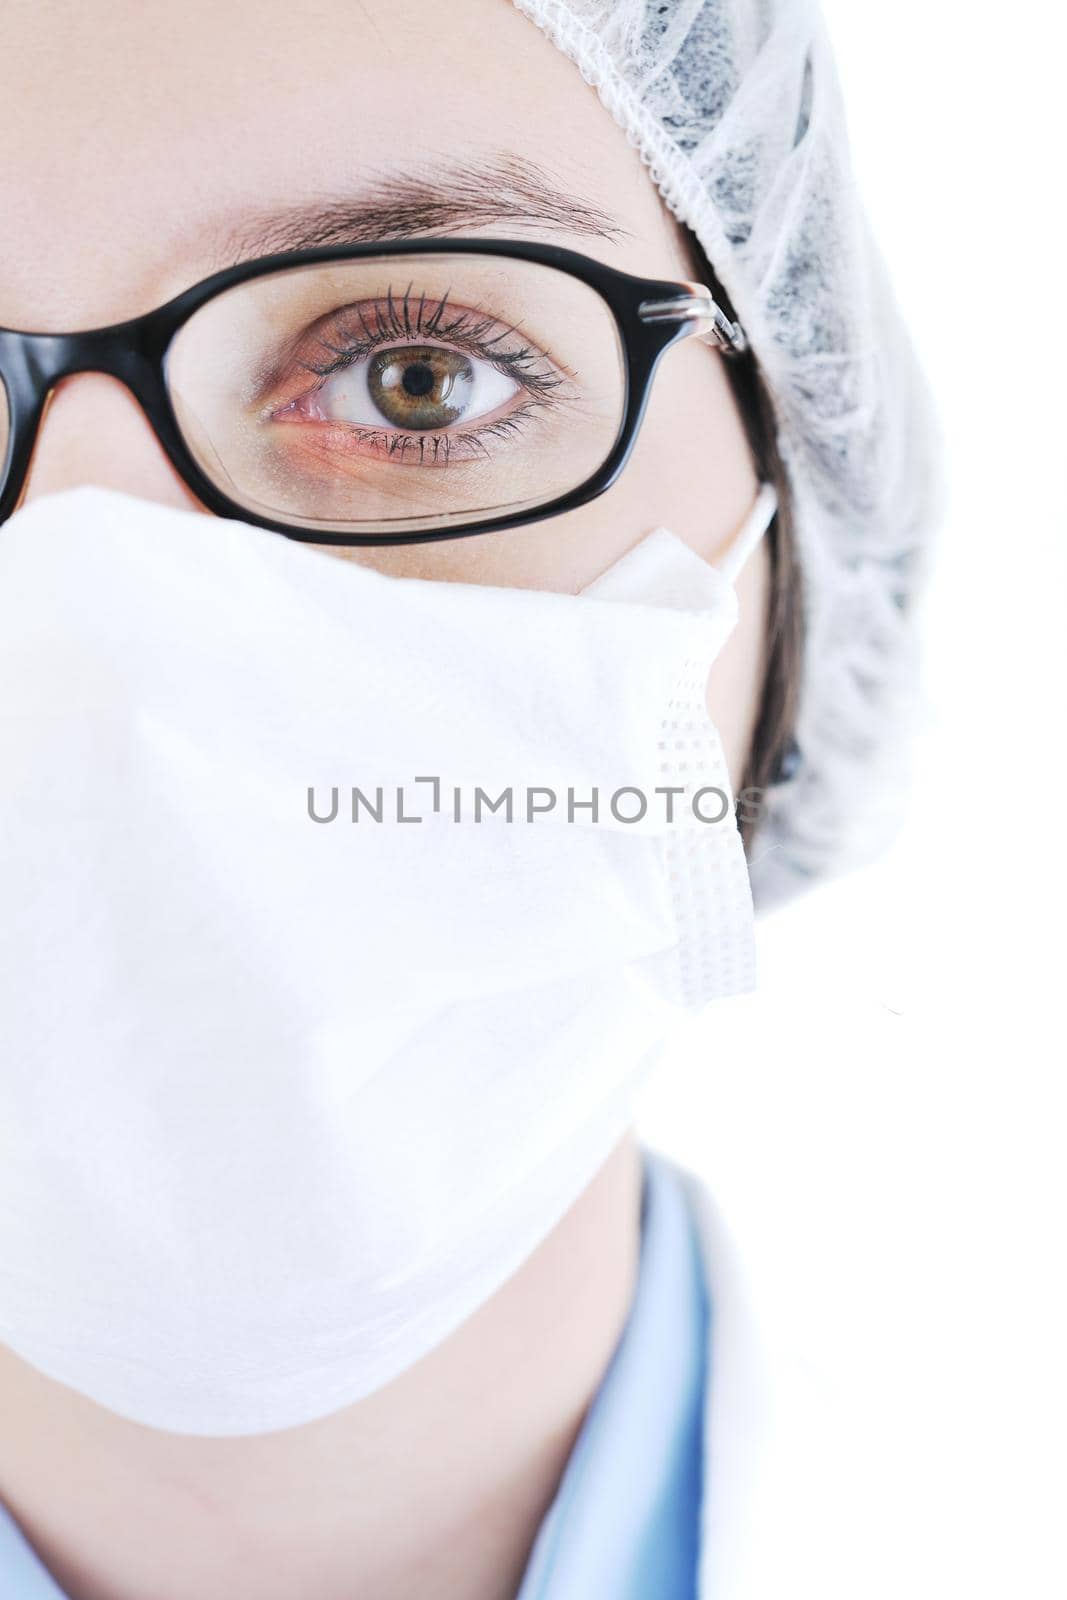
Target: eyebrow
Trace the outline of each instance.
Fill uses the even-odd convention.
[[[332,245],[442,235],[461,229],[500,223],[536,224],[559,232],[616,240],[633,237],[629,230],[592,200],[557,186],[544,170],[531,160],[510,152],[500,152],[478,161],[451,163],[422,172],[409,170],[374,174],[358,194],[333,197],[282,210],[272,209],[251,213],[220,241],[229,266],[268,254]]]

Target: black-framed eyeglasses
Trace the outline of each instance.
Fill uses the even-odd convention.
[[[702,284],[639,278],[558,246],[513,240],[427,239],[311,249],[267,256],[215,273],[144,316],[103,328],[64,334],[0,330],[0,524],[12,515],[24,492],[36,437],[55,383],[77,372],[102,372],[121,380],[139,401],[173,467],[207,510],[305,541],[337,545],[416,543],[509,528],[570,510],[602,494],[619,476],[633,448],[658,362],[672,344],[694,335],[734,356],[748,348],[744,333]]]

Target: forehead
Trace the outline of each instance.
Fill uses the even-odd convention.
[[[508,0],[362,0],[93,0],[5,0],[4,48],[0,57],[0,180],[0,325],[74,329],[135,315],[238,257],[289,246],[268,227],[296,209],[344,219],[346,203],[401,195],[466,184],[471,214],[464,222],[427,209],[374,217],[383,237],[450,232],[554,239],[624,269],[651,275],[686,275],[677,233],[637,155],[577,70]],[[509,195],[507,177],[531,169],[547,197],[540,211],[520,189]]]

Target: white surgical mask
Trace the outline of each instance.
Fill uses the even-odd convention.
[[[496,1290],[569,1208],[628,1125],[634,1091],[686,1012],[753,985],[752,903],[723,751],[704,704],[708,669],[737,618],[732,579],[775,511],[768,485],[718,570],[660,527],[578,596],[390,577],[252,527],[88,487],[34,500],[0,530],[0,1339],[42,1371],[138,1423],[191,1434],[241,1434],[298,1425],[369,1394],[426,1354]]]

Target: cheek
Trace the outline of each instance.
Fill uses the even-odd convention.
[[[512,529],[416,545],[357,548],[315,546],[326,553],[372,567],[393,576],[572,593],[603,570],[626,545],[616,535],[598,536],[595,519],[589,515],[591,506],[561,516]]]
[[[721,736],[734,793],[741,784],[751,745],[765,673],[766,613],[770,576],[769,549],[765,540],[748,560],[737,582],[739,618],[736,626],[710,670],[707,693],[708,710]]]
[[[634,456],[623,478],[626,515],[644,531],[663,522],[705,558],[713,561],[749,512],[759,486],[748,442],[721,356],[697,341],[689,341],[667,352],[660,364]]]

